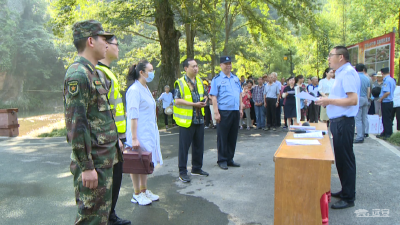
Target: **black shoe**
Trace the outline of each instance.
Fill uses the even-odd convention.
[[[191,181],[190,177],[186,174],[181,174],[180,173],[179,178],[182,182],[186,183]]]
[[[118,217],[118,216],[114,214],[109,217],[109,220],[108,225],[131,225],[131,221],[122,219]]]
[[[341,201],[337,202],[330,207],[333,209],[343,209],[351,207],[354,207],[355,206],[354,202],[348,202],[344,200],[339,200]]]
[[[339,192],[333,193],[331,193],[331,195],[332,197],[341,198],[341,193],[342,193],[340,190]]]
[[[365,134],[364,137],[369,137],[369,134]]]
[[[228,162],[227,166],[232,167],[240,167],[240,164],[236,163],[233,161],[229,163]]]
[[[209,176],[209,173],[206,172],[202,170],[198,170],[200,171],[193,171],[192,170],[191,175],[204,176]]]
[[[228,170],[228,167],[226,162],[224,163],[218,163],[218,165],[221,169],[226,170]]]
[[[354,140],[353,143],[363,143],[365,141],[363,140]]]

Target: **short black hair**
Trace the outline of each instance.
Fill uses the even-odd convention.
[[[303,75],[299,75],[295,77],[295,83],[298,83],[299,80],[304,78],[304,76]]]
[[[358,63],[360,64],[356,64],[355,68],[357,72],[362,72],[367,71],[366,66],[364,64]]]
[[[192,61],[196,61],[192,58],[188,58],[184,60],[182,64],[184,70],[185,67],[189,67],[189,62]]]
[[[251,83],[253,86],[254,84],[252,80],[248,80],[246,83],[246,84]]]
[[[84,38],[83,38],[76,40],[73,41],[74,45],[76,48],[78,52],[78,53],[82,53],[85,49],[86,47],[86,43],[88,39],[88,37]],[[93,36],[92,38],[96,40],[98,39],[98,36]]]
[[[343,55],[344,59],[348,62],[349,62],[349,54],[348,49],[344,46],[337,46],[333,48],[336,50],[336,54],[341,55]]]
[[[117,40],[118,40],[116,36],[115,35],[113,36],[105,41],[107,41],[107,43],[111,43],[114,39]]]

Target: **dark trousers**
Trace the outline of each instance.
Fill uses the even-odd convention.
[[[381,103],[382,117],[383,129],[384,129],[381,135],[386,137],[390,137],[391,136],[393,132],[393,128],[392,127],[393,125],[392,120],[393,102],[383,102]]]
[[[274,103],[276,114],[276,126],[280,127],[281,125],[281,111],[282,107],[281,104],[282,106],[281,102],[277,108],[276,106],[276,102]],[[282,102],[283,104],[283,100],[279,100]]]
[[[168,125],[168,116],[165,112],[165,109],[163,109],[164,119],[165,125]],[[172,124],[174,124],[173,114],[169,115],[171,116]]]
[[[119,195],[122,180],[123,168],[123,162],[119,162],[113,166],[113,175],[112,194],[112,201],[110,213],[110,218],[114,216],[115,216],[115,209],[116,205]],[[122,143],[125,143],[126,142],[126,138],[121,138],[123,139],[120,139]],[[119,148],[117,148],[117,151],[119,151]],[[117,144],[118,146],[118,141]]]
[[[266,98],[267,108],[266,106],[267,114],[267,127],[270,128],[271,126],[276,127],[277,125],[277,108],[276,106],[277,98]],[[278,108],[280,108],[279,106]]]
[[[392,116],[392,123],[394,119],[394,116],[396,116],[397,124],[397,129],[399,132],[400,128],[400,107],[395,107],[394,109],[393,107]]]
[[[318,123],[319,117],[319,106],[317,105],[315,105],[314,100],[309,106],[308,113],[309,111],[309,122],[314,123]]]
[[[234,156],[235,152],[238,133],[240,114],[238,110],[219,110],[221,120],[217,127],[217,137],[218,159],[217,163],[221,163],[225,162],[229,163],[233,161]]]
[[[210,125],[211,117],[211,113],[210,108],[211,107],[208,106],[204,107],[205,117],[205,126],[209,126]]]
[[[375,113],[375,105],[373,100],[372,99],[371,104],[368,111],[368,115],[374,115]]]
[[[123,162],[117,162],[113,167],[113,174],[112,193],[112,201],[110,213],[110,218],[115,215],[115,209],[119,194],[122,180],[122,174]]]
[[[201,170],[203,164],[204,142],[204,124],[192,124],[189,128],[179,127],[179,153],[178,158],[179,174],[187,174],[187,170],[188,152],[191,145],[192,145],[192,171],[197,171]]]
[[[339,121],[331,120],[330,128],[333,138],[333,142],[335,157],[336,166],[341,184],[342,185],[341,196],[342,199],[348,202],[353,202],[355,199],[356,171],[356,164],[355,157],[353,149],[353,142],[355,125],[355,121],[354,117],[346,117]]]

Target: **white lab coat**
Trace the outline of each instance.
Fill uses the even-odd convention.
[[[160,138],[157,124],[156,111],[156,104],[154,99],[148,87],[144,87],[139,81],[135,81],[129,88],[126,94],[127,116],[127,120],[126,141],[128,145],[132,146],[131,119],[138,119],[137,132],[137,137],[140,144],[142,150],[152,152],[152,160],[155,166],[158,164],[162,165],[163,163],[162,156],[160,148]]]

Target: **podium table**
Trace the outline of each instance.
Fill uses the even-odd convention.
[[[317,139],[322,145],[294,145],[288,146],[285,139],[294,139],[294,132],[289,132],[274,155],[275,169],[275,190],[274,213],[274,225],[328,225],[328,202],[330,198],[331,164],[334,164],[334,157],[330,141],[329,134]],[[311,123],[310,126],[315,126],[317,130],[327,130],[326,123]],[[300,139],[312,139],[310,138],[297,138]]]

